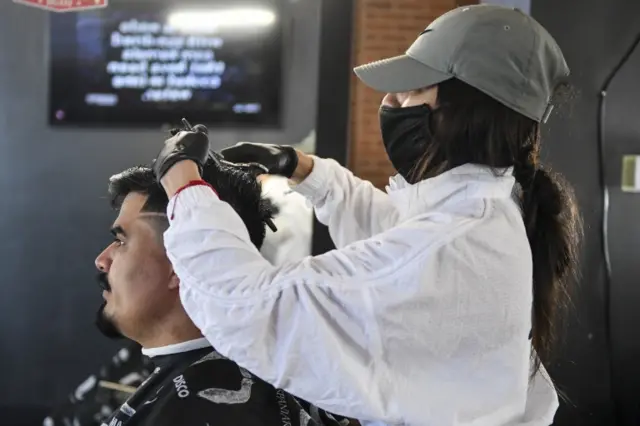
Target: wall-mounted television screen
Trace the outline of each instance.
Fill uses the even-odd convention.
[[[226,127],[237,126],[276,127],[280,124],[281,94],[282,28],[279,11],[273,2],[260,6],[242,7],[242,2],[214,1],[198,8],[186,2],[113,2],[105,9],[75,13],[51,15],[50,28],[50,92],[49,122],[53,125],[80,125],[104,127],[154,127],[177,122],[184,116],[191,121]]]

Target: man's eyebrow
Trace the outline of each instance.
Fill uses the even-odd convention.
[[[125,236],[126,238],[126,233],[124,230],[121,226],[115,226],[110,229],[111,234],[115,237],[121,236]]]

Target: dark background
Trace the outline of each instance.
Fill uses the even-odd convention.
[[[166,134],[159,130],[115,130],[52,128],[47,125],[48,73],[48,12],[2,0],[0,4],[0,190],[4,198],[0,205],[0,392],[0,405],[51,403],[64,397],[115,352],[118,345],[105,340],[92,325],[101,298],[95,277],[94,258],[111,239],[108,230],[114,216],[105,197],[109,176],[135,163],[146,163],[155,156]],[[219,149],[241,140],[286,143],[298,143],[315,127],[317,98],[319,26],[320,2],[287,0],[284,56],[283,129],[257,130],[238,128],[210,131],[215,148]]]
[[[603,213],[603,195],[599,179],[598,130],[598,101],[600,91],[606,79],[640,31],[640,1],[634,0],[533,0],[531,14],[547,28],[560,45],[572,70],[573,82],[578,90],[578,97],[568,109],[550,120],[543,142],[543,155],[557,171],[562,172],[575,187],[585,220],[585,244],[582,265],[582,275],[574,302],[574,313],[566,333],[567,339],[564,352],[552,373],[569,398],[556,417],[556,425],[640,425],[640,369],[639,317],[637,307],[640,303],[638,248],[640,241],[640,225],[636,221],[640,205],[640,195],[620,193],[620,167],[622,154],[640,154],[640,49],[613,81],[607,97],[605,172],[611,193],[609,235],[613,273],[610,293],[607,285],[602,247],[601,224]],[[619,413],[617,423],[613,416],[612,394]],[[607,340],[607,322],[611,320],[611,349]],[[607,316],[607,299],[611,296],[610,317]]]
[[[99,296],[92,281],[92,260],[104,241],[111,214],[100,199],[102,186],[112,171],[129,166],[132,158],[144,162],[154,153],[158,134],[151,132],[54,131],[46,127],[46,14],[0,1],[0,127],[1,131],[0,182],[4,196],[0,216],[0,280],[3,292],[0,301],[0,401],[18,403],[48,401],[64,394],[116,347],[99,338],[90,324]],[[640,154],[640,52],[636,53],[612,82],[607,97],[607,118],[605,122],[605,174],[611,197],[608,241],[613,272],[609,290],[602,249],[603,194],[599,179],[598,132],[598,101],[602,84],[640,30],[640,3],[636,0],[533,0],[531,14],[549,29],[564,51],[580,96],[559,115],[553,116],[545,129],[543,157],[574,184],[586,223],[582,273],[562,353],[551,373],[568,398],[556,416],[556,425],[604,426],[640,424],[640,340],[638,336],[640,291],[636,282],[640,272],[637,256],[640,227],[634,220],[640,207],[640,195],[619,192],[621,155]],[[286,109],[287,124],[283,132],[221,132],[215,140],[224,145],[242,138],[267,141],[299,140],[313,125],[318,104],[318,154],[334,156],[344,163],[346,152],[348,83],[350,66],[348,40],[350,36],[349,0],[297,1],[291,6],[307,20],[294,33],[317,43],[317,18],[322,11],[323,40],[320,62],[309,63],[300,59],[311,54],[309,45],[295,41],[290,59]],[[320,252],[330,247],[326,232],[317,232],[313,250]],[[320,69],[319,98],[315,97],[316,83],[307,73]],[[304,127],[293,111],[312,111]],[[71,350],[81,341],[83,350]]]
[[[611,334],[613,346],[613,378],[624,424],[639,424],[640,417],[640,338],[638,329],[640,325],[640,287],[639,283],[640,269],[638,258],[640,251],[640,227],[636,220],[640,215],[640,194],[624,193],[620,190],[621,159],[624,154],[640,155],[640,47],[637,47],[627,64],[612,81],[607,96],[605,128],[606,178],[610,185],[609,243],[612,269],[611,296]],[[636,8],[635,16],[640,16],[640,8]]]

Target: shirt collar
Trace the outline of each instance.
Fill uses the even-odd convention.
[[[513,168],[497,169],[496,173],[488,166],[473,164],[465,164],[434,177],[410,185],[400,174],[391,177],[386,190],[403,220],[438,207],[468,199],[479,198],[508,198],[512,196],[515,179],[513,175]]]
[[[155,348],[142,348],[142,354],[151,358],[159,356],[163,356],[177,354],[205,348],[211,346],[207,339],[203,338],[192,340]]]

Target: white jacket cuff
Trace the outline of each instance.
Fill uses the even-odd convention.
[[[216,192],[206,185],[195,185],[184,189],[177,193],[170,199],[167,208],[167,215],[171,223],[181,214],[188,214],[189,211],[195,207],[201,207],[212,203],[219,202],[219,199]]]
[[[334,160],[321,158],[313,156],[314,164],[311,173],[300,183],[291,187],[296,192],[304,196],[314,205],[315,205],[324,200],[330,188],[329,182],[331,173],[331,164]]]

